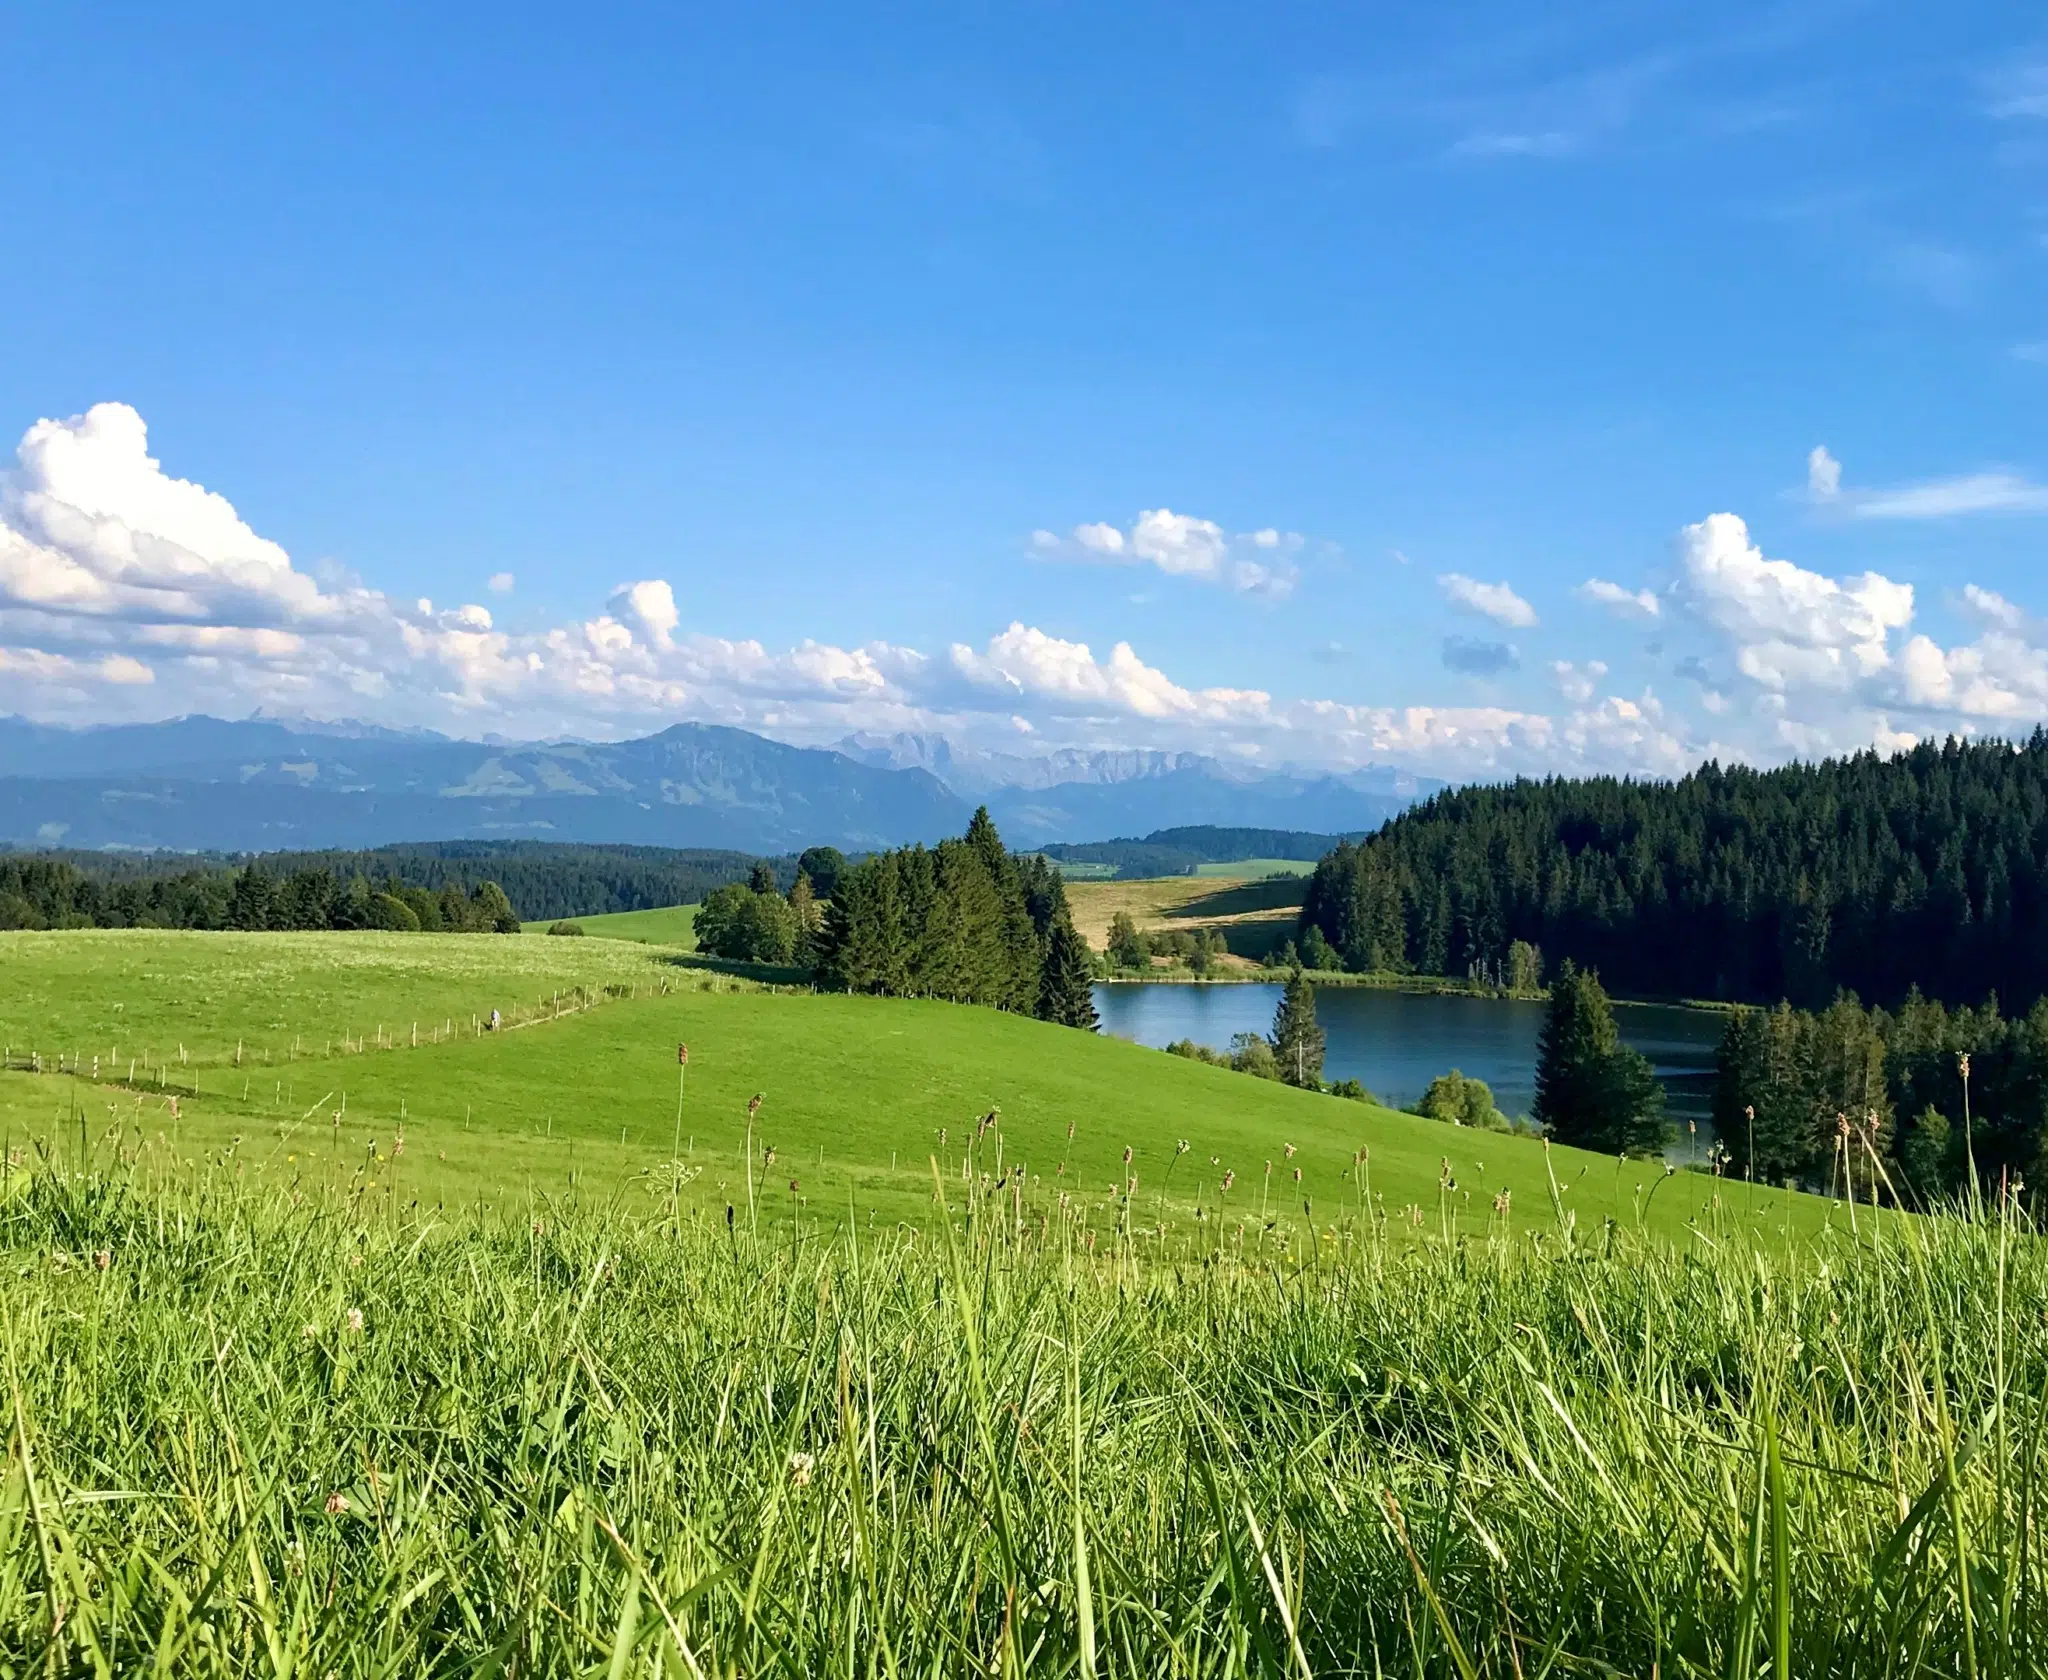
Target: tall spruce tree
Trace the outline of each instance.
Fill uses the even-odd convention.
[[[1320,1089],[1326,1042],[1316,1014],[1315,992],[1304,971],[1298,967],[1292,971],[1275,1015],[1271,1039],[1275,1059],[1283,1082],[1307,1089]]]
[[[1041,1019],[1093,1032],[1099,1023],[1092,996],[1092,978],[1088,948],[1067,915],[1056,919],[1049,935],[1042,971],[1038,1013]]]
[[[1545,1022],[1539,1037],[1534,1116],[1557,1141],[1617,1154],[1650,1152],[1662,1143],[1665,1127],[1662,1091],[1646,1059],[1620,1043],[1611,1004],[1597,977],[1567,961],[1551,986]]]

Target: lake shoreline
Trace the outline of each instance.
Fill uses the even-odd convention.
[[[1443,976],[1303,970],[1308,979],[1316,988],[1365,988],[1418,996],[1456,996],[1503,1002],[1541,1002],[1547,998],[1548,990],[1514,991]],[[1096,975],[1091,983],[1108,986],[1143,986],[1174,985],[1195,986],[1284,985],[1288,969],[1259,969],[1201,976],[1184,970]],[[1611,995],[1610,1001],[1618,1007],[1679,1008],[1725,1015],[1752,1006],[1729,1001],[1658,995]]]

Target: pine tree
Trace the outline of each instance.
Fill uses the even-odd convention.
[[[842,875],[826,916],[818,973],[825,983],[855,992],[900,995],[909,988],[910,972],[903,919],[897,856],[882,853],[850,868]]]
[[[764,861],[756,861],[751,867],[748,883],[749,890],[756,894],[775,894],[779,892],[773,868]]]
[[[1042,969],[1038,1014],[1040,1018],[1062,1025],[1093,1031],[1099,1023],[1092,996],[1092,981],[1088,948],[1068,917],[1062,917],[1053,924]]]
[[[1291,973],[1275,1016],[1270,1040],[1282,1081],[1305,1089],[1320,1089],[1326,1039],[1316,1017],[1315,992],[1304,971],[1298,968]]]
[[[1596,978],[1567,961],[1551,985],[1545,1021],[1539,1037],[1533,1116],[1558,1141],[1594,1148],[1601,1147],[1608,1126],[1611,1095],[1608,1066],[1620,1045],[1609,999]]]

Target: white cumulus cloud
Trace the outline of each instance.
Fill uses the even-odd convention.
[[[1526,628],[1534,626],[1538,621],[1535,609],[1506,582],[1493,583],[1483,582],[1460,573],[1441,574],[1436,581],[1452,606],[1510,628]]]
[[[1765,687],[1780,689],[1797,684],[1845,687],[1889,664],[1888,635],[1912,621],[1914,590],[1873,572],[1840,581],[1764,555],[1751,540],[1744,520],[1722,512],[1682,530],[1678,543],[1685,601],[1697,617],[1735,642],[1738,670]]]
[[[1234,535],[1212,520],[1160,508],[1141,511],[1127,529],[1103,521],[1076,525],[1065,537],[1044,528],[1031,533],[1031,550],[1041,558],[1152,566],[1166,575],[1220,585],[1238,592],[1278,600],[1292,594],[1300,571],[1292,556],[1305,545],[1302,536],[1270,527]]]

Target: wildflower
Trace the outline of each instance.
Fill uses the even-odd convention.
[[[764,1100],[764,1093],[756,1092],[749,1100],[747,1104],[747,1112],[750,1118],[757,1115]]]
[[[798,1193],[799,1189],[799,1180],[793,1177],[789,1182],[789,1189],[792,1194]]]
[[[1496,1215],[1502,1217],[1507,1217],[1511,1209],[1511,1193],[1508,1189],[1504,1188],[1493,1197],[1493,1210]]]
[[[1066,1128],[1066,1138],[1068,1142],[1072,1142],[1075,1132],[1075,1122],[1069,1121]]]
[[[1293,1174],[1292,1174],[1294,1182],[1298,1184],[1302,1181],[1302,1169],[1298,1168],[1293,1169]]]
[[[1123,1162],[1126,1166],[1130,1165],[1133,1159],[1134,1152],[1132,1147],[1127,1145],[1123,1151]]]
[[[353,1268],[360,1268],[363,1264],[363,1257],[358,1253],[351,1253],[348,1258],[349,1265]]]
[[[937,1130],[941,1148],[946,1144],[948,1136],[948,1128],[942,1127]]]
[[[308,1342],[317,1340],[318,1331],[314,1324],[308,1323],[302,1326],[302,1339]]]
[[[1221,1183],[1222,1190],[1227,1193],[1234,1186],[1235,1178],[1235,1172],[1232,1168],[1224,1173]]]
[[[1135,1195],[1138,1185],[1138,1181],[1137,1176],[1133,1175],[1128,1178],[1126,1189],[1126,1194]]]
[[[329,1495],[325,1503],[326,1514],[333,1515],[347,1513],[351,1508],[351,1502],[345,1494],[338,1491]]]
[[[106,1272],[111,1268],[111,1250],[101,1249],[94,1253],[94,1263],[95,1269],[101,1272]]]
[[[1296,1153],[1296,1146],[1290,1142],[1284,1145],[1284,1151],[1286,1158],[1292,1159]]]
[[[402,1130],[395,1135],[391,1156],[395,1160],[403,1155],[405,1146],[405,1140]]]
[[[788,1468],[791,1484],[797,1487],[807,1486],[812,1479],[815,1465],[814,1456],[807,1452],[797,1451],[791,1453],[788,1460]]]
[[[765,1155],[765,1164],[771,1166],[774,1164],[776,1157],[776,1150],[773,1146],[766,1148]]]
[[[350,1307],[347,1312],[346,1316],[348,1328],[351,1333],[361,1333],[364,1327],[364,1314],[360,1308]]]
[[[1176,1151],[1177,1156],[1187,1154],[1191,1147],[1189,1141],[1183,1138],[1178,1140]]]

